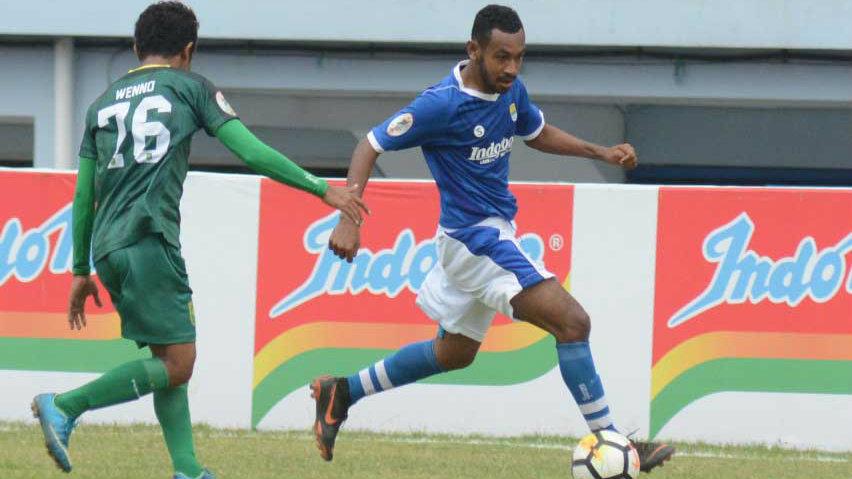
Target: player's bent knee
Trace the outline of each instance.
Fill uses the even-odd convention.
[[[190,367],[181,367],[169,372],[170,386],[173,387],[179,386],[188,383],[192,376],[193,369],[190,365]]]
[[[188,383],[193,374],[194,366],[194,358],[191,360],[166,360],[165,362],[169,376],[169,386],[174,387]]]
[[[555,324],[552,333],[558,342],[563,343],[581,341],[587,341],[589,337],[591,328],[591,320],[588,314],[581,308],[574,308],[562,317],[562,319]]]

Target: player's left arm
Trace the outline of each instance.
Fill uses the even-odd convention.
[[[230,119],[215,131],[216,136],[227,148],[256,172],[282,183],[313,194],[322,199],[328,205],[338,209],[355,223],[360,224],[362,220],[362,211],[369,214],[369,209],[356,193],[358,185],[343,188],[330,186],[326,181],[311,174],[282,154],[261,141],[238,119]]]
[[[354,192],[355,188],[330,186],[326,181],[311,174],[300,167],[281,153],[262,142],[240,121],[238,116],[221,92],[207,79],[199,75],[193,74],[184,95],[195,114],[199,125],[211,136],[215,136],[225,146],[253,170],[274,180],[315,195],[328,205],[337,209],[357,223],[362,221],[362,212],[369,213],[368,208]]]
[[[526,144],[542,152],[566,156],[573,156],[599,160],[626,168],[631,169],[636,167],[638,163],[637,155],[633,147],[629,143],[620,144],[610,147],[606,147],[583,140],[547,123],[534,139],[528,140]]]

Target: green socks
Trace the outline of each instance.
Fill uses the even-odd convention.
[[[199,477],[203,471],[195,456],[187,391],[187,384],[179,386],[155,391],[153,396],[155,412],[162,428],[165,440],[175,471],[192,478]]]
[[[134,400],[155,391],[167,388],[169,382],[167,369],[162,361],[157,358],[149,358],[126,363],[107,372],[97,379],[79,388],[56,396],[55,403],[57,407],[67,414],[69,418],[76,418],[86,411],[105,407]]]
[[[170,389],[167,369],[162,361],[156,357],[126,363],[107,372],[97,379],[77,389],[56,396],[55,405],[70,418],[76,418],[86,411],[105,407],[134,400],[153,392],[155,413],[161,425],[166,443],[175,471],[190,477],[199,477],[203,471],[195,456],[186,384]]]

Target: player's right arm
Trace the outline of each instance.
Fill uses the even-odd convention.
[[[366,138],[360,141],[353,152],[347,177],[347,185],[355,188],[354,193],[361,197],[379,154]],[[329,240],[329,247],[337,256],[351,263],[360,246],[360,225],[353,222],[347,217],[343,217],[335,227]]]
[[[412,103],[371,130],[365,139],[360,141],[353,152],[347,177],[348,186],[356,188],[355,193],[362,196],[378,156],[386,150],[400,150],[423,145],[440,138],[445,131],[449,114],[448,103],[446,97],[433,90],[427,90],[415,99]],[[344,217],[336,226],[329,239],[329,248],[340,258],[352,262],[360,246],[360,226]]]

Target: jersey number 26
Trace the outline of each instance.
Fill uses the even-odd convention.
[[[133,139],[133,158],[138,163],[157,164],[167,152],[171,137],[171,133],[163,123],[156,121],[147,121],[148,114],[151,110],[155,110],[159,113],[171,113],[172,105],[162,94],[143,98],[133,113],[131,125],[131,132]],[[127,135],[127,127],[125,121],[130,111],[131,102],[121,102],[102,109],[98,111],[98,125],[100,129],[108,126],[110,118],[115,117],[117,130],[116,148],[107,168],[121,168],[125,166],[125,159],[121,149]],[[154,149],[146,149],[148,137],[155,137]]]

